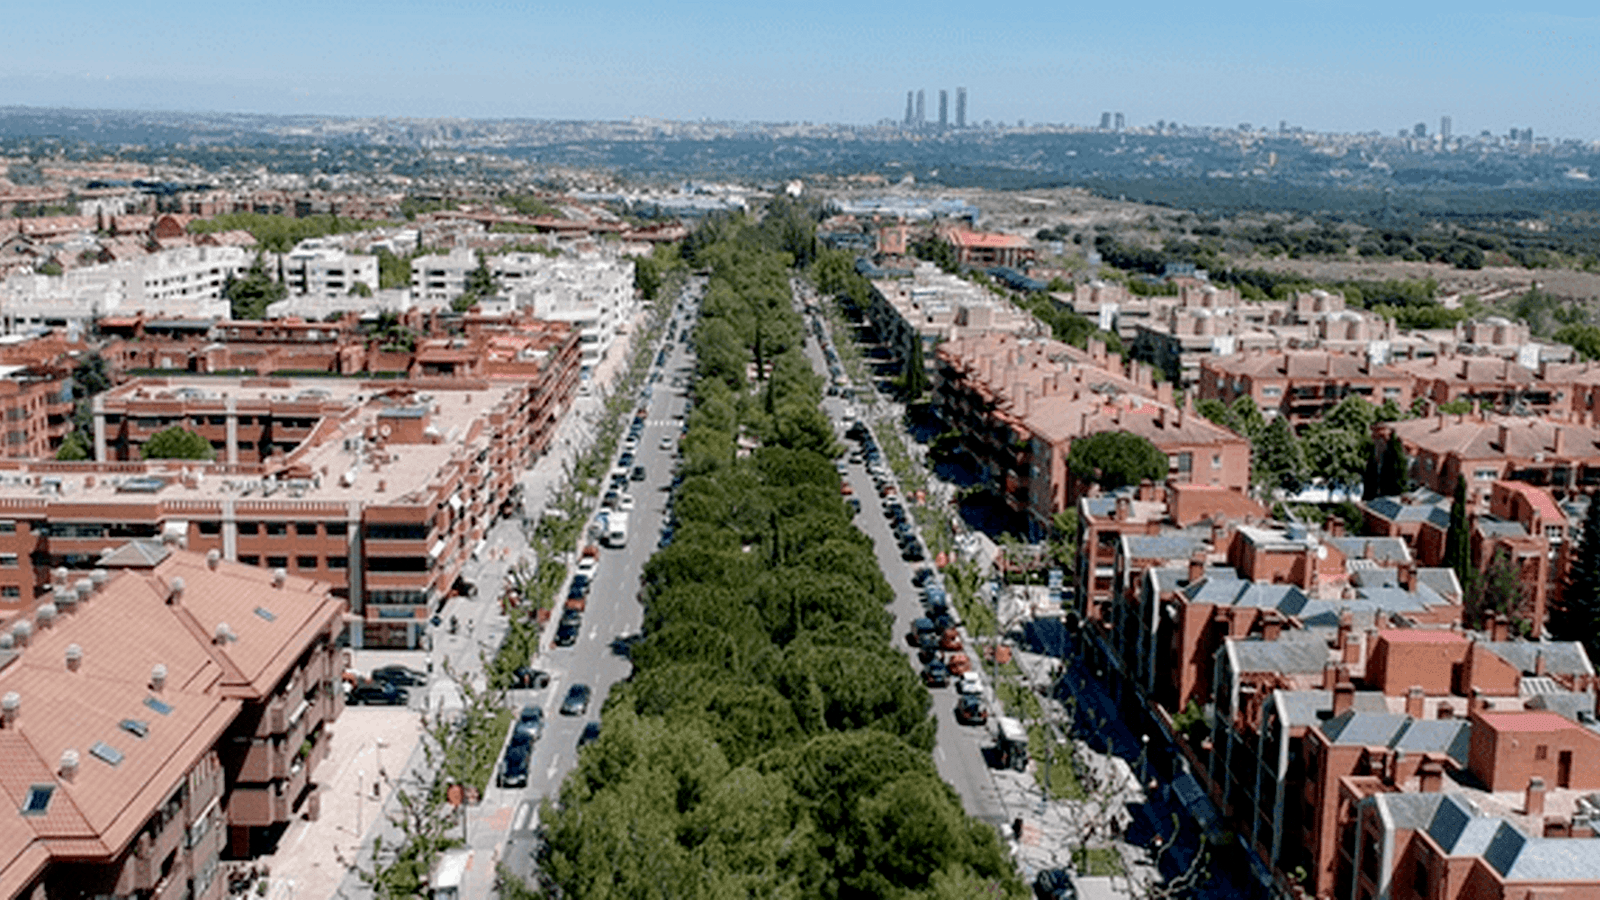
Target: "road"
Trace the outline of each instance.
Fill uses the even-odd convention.
[[[1012,816],[1000,801],[983,749],[995,743],[988,727],[959,725],[954,715],[957,694],[953,687],[930,689],[933,712],[938,722],[938,735],[933,755],[939,775],[956,790],[968,815],[999,825],[1010,822]],[[854,524],[873,540],[880,568],[896,594],[890,610],[895,617],[894,642],[919,674],[922,669],[913,649],[903,640],[914,619],[924,614],[919,591],[911,581],[916,569],[931,563],[903,561],[890,521],[864,464],[847,464],[846,479],[863,505]],[[807,314],[807,355],[816,370],[826,379],[830,372],[824,350],[815,337],[813,324],[817,317]],[[852,404],[842,398],[826,397],[822,407],[841,428]],[[793,287],[801,301],[821,302],[797,279]],[[977,661],[978,652],[969,649],[969,656]],[[829,334],[824,321],[824,334]]]
[[[564,648],[551,645],[554,629],[547,629],[544,645],[533,665],[551,674],[550,686],[539,690],[521,689],[508,692],[508,704],[516,708],[528,703],[544,708],[547,728],[534,747],[527,787],[513,790],[490,785],[481,807],[485,810],[513,808],[517,811],[495,832],[495,845],[505,838],[504,828],[511,830],[500,857],[513,872],[525,877],[533,871],[535,813],[540,799],[556,799],[563,781],[578,760],[577,742],[587,722],[597,721],[611,686],[631,673],[629,659],[611,648],[616,637],[639,633],[643,612],[638,600],[643,566],[657,548],[675,465],[675,451],[661,448],[662,438],[669,438],[674,449],[682,429],[686,402],[685,389],[671,387],[675,377],[689,385],[694,365],[693,354],[676,337],[689,319],[681,312],[672,317],[678,324],[662,341],[675,344],[664,366],[650,370],[662,374],[644,405],[647,410],[645,426],[635,453],[635,464],[645,467],[646,479],[628,483],[635,502],[624,547],[602,549],[578,640],[574,646]],[[558,710],[571,684],[590,684],[593,694],[587,715],[564,716]],[[690,296],[697,300],[705,282],[692,281]],[[631,421],[634,404],[624,415]]]

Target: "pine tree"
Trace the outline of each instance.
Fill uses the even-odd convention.
[[[1485,629],[1493,616],[1506,615],[1517,625],[1528,624],[1521,614],[1524,599],[1520,571],[1505,548],[1501,547],[1494,554],[1488,567],[1481,577],[1473,579],[1473,590],[1469,591],[1465,610],[1468,627]]]
[[[1551,613],[1551,631],[1557,639],[1582,641],[1591,659],[1600,658],[1600,613],[1600,510],[1594,509],[1599,503],[1592,503],[1584,520],[1580,540],[1572,552],[1572,561],[1560,603]]]
[[[1470,551],[1470,524],[1468,520],[1466,480],[1458,477],[1455,488],[1446,540],[1444,561],[1445,565],[1455,570],[1464,590],[1470,581],[1476,581],[1477,572],[1473,570]]]
[[[1307,472],[1304,456],[1298,439],[1284,416],[1277,416],[1265,428],[1255,448],[1259,480],[1271,486],[1279,486],[1287,490],[1298,490],[1305,480]]]

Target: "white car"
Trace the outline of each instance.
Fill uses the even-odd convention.
[[[576,568],[576,573],[591,579],[593,578],[598,567],[598,557],[594,556],[583,556],[579,561]]]
[[[631,494],[622,494],[619,499],[619,510],[625,512],[634,510],[635,501]]]
[[[958,693],[965,695],[976,695],[982,693],[983,687],[978,673],[974,671],[968,671],[957,680],[955,685]]]
[[[663,436],[659,444],[660,450],[670,452],[673,450],[673,439],[669,436]]]

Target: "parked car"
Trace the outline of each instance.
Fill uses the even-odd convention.
[[[542,689],[548,686],[550,681],[549,674],[541,670],[529,668],[525,665],[514,670],[510,686],[514,688],[537,689]]]
[[[519,712],[516,727],[519,731],[526,731],[537,741],[543,734],[545,723],[544,711],[542,707],[531,704],[523,706]]]
[[[964,695],[959,697],[955,708],[955,718],[959,724],[968,725],[982,725],[987,723],[988,714],[981,698],[971,695]]]
[[[563,715],[581,715],[587,712],[592,692],[590,686],[582,683],[571,685],[561,705],[560,710]]]
[[[1042,871],[1036,876],[1033,887],[1037,900],[1076,900],[1078,894],[1070,872],[1062,867]]]
[[[385,705],[394,706],[405,705],[409,699],[409,694],[405,689],[389,682],[375,681],[368,681],[353,685],[346,700],[350,705]]]
[[[427,684],[428,678],[426,673],[400,665],[391,665],[374,669],[371,674],[371,680],[385,682],[402,687],[421,686]]]
[[[592,721],[585,724],[584,728],[577,741],[577,747],[581,748],[599,739],[601,731],[601,723]]]
[[[631,480],[636,482],[645,480],[647,476],[646,468],[642,465],[638,465],[633,467],[631,474]]]
[[[949,679],[949,670],[942,660],[934,659],[925,666],[922,673],[922,680],[927,687],[940,688],[947,686]]]
[[[925,559],[925,552],[919,541],[913,538],[904,545],[901,554],[903,560],[910,561],[921,561]]]
[[[978,695],[982,693],[983,685],[980,677],[975,671],[967,671],[960,675],[956,683],[956,690],[963,695]]]
[[[510,741],[507,746],[497,777],[497,785],[504,788],[527,787],[529,764],[532,753],[533,735],[520,729],[514,730]]]
[[[576,643],[581,627],[581,611],[568,609],[563,611],[554,640],[555,645],[559,647],[567,647],[572,646]]]

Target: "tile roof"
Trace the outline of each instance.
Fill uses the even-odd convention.
[[[1378,537],[1348,536],[1329,538],[1327,542],[1336,547],[1350,559],[1367,558],[1367,553],[1370,547],[1371,558],[1380,562],[1408,562],[1411,558],[1408,546],[1403,539],[1391,537]]]
[[[1282,378],[1303,380],[1310,379],[1379,379],[1406,381],[1409,375],[1395,367],[1370,364],[1365,356],[1322,351],[1275,351],[1273,352],[1236,354],[1228,357],[1212,357],[1205,360],[1204,365],[1230,377],[1249,376],[1260,379]]]
[[[1426,830],[1435,817],[1439,807],[1445,800],[1446,795],[1435,792],[1395,792],[1373,794],[1373,801],[1385,811],[1388,820],[1396,830]]]
[[[1325,641],[1319,636],[1287,632],[1276,641],[1226,639],[1225,647],[1237,661],[1236,672],[1272,672],[1286,674],[1320,674],[1329,660],[1329,650]]]
[[[1561,641],[1486,641],[1479,644],[1502,659],[1522,673],[1531,675],[1536,669],[1536,658],[1542,656],[1546,673],[1552,674],[1573,675],[1592,675],[1595,671],[1581,643]]]
[[[1485,460],[1511,458],[1529,459],[1543,453],[1549,458],[1580,459],[1600,455],[1600,428],[1563,421],[1559,422],[1535,417],[1502,416],[1488,413],[1482,420],[1474,416],[1438,416],[1390,423],[1385,426],[1404,441],[1440,455],[1455,453],[1465,460]],[[1563,437],[1563,455],[1555,457],[1553,450],[1558,429]],[[1507,429],[1505,447],[1500,441],[1502,425]]]
[[[1205,550],[1205,542],[1197,538],[1184,535],[1163,534],[1159,535],[1138,535],[1130,534],[1123,537],[1130,557],[1136,559],[1189,559],[1195,552]]]

